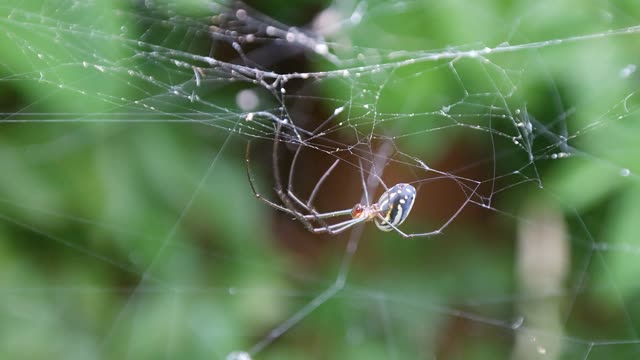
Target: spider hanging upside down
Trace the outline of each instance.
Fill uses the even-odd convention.
[[[378,228],[383,231],[389,231],[403,223],[409,214],[415,201],[416,194],[416,190],[411,184],[400,183],[392,187],[382,194],[377,203],[369,206],[366,205],[356,204],[351,211],[352,221],[354,225],[360,222],[373,220]]]
[[[363,171],[361,167],[361,176],[366,204],[356,204],[354,208],[321,213],[314,209],[312,203],[321,185],[328,176],[341,160],[337,159],[333,164],[318,181],[306,202],[300,199],[294,192],[292,188],[292,180],[296,163],[302,146],[299,146],[295,153],[289,170],[288,185],[284,190],[279,173],[279,165],[278,148],[280,141],[280,128],[283,124],[279,122],[276,127],[272,156],[275,185],[275,191],[282,202],[282,205],[262,196],[256,189],[250,169],[250,149],[251,141],[247,142],[246,155],[246,168],[251,189],[256,197],[276,209],[292,215],[304,224],[307,229],[314,233],[321,233],[338,234],[362,222],[374,221],[377,227],[384,232],[394,230],[405,237],[428,236],[438,234],[441,230],[418,234],[406,234],[397,228],[406,220],[413,206],[416,196],[416,188],[408,183],[399,183],[386,190],[374,204],[370,204],[365,184]],[[350,216],[349,219],[330,224],[326,223],[330,218]]]
[[[390,231],[395,229],[405,221],[411,210],[416,198],[416,190],[412,185],[404,183],[397,184],[390,188],[381,195],[377,203],[371,205],[356,204],[353,208],[323,213],[318,212],[307,203],[302,202],[291,190],[287,190],[287,195],[290,199],[286,198],[283,190],[276,185],[276,191],[285,204],[290,204],[290,200],[310,213],[305,214],[295,210],[295,206],[285,207],[265,198],[255,190],[252,176],[248,173],[250,184],[255,196],[275,208],[292,215],[302,221],[309,230],[315,233],[325,233],[336,234],[348,229],[357,224],[373,220],[378,228],[383,231]],[[330,218],[350,215],[351,219],[329,225],[324,220]],[[309,221],[318,221],[322,226],[314,227]],[[247,146],[247,156],[249,152],[249,146]],[[247,158],[247,167],[250,162]],[[400,232],[404,236],[410,236]]]

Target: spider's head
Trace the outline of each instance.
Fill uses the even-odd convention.
[[[360,204],[356,204],[353,208],[351,212],[351,214],[352,218],[356,219],[360,219],[361,217],[366,216],[365,213],[365,208],[364,206]]]

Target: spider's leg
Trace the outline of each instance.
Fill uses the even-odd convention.
[[[344,209],[346,210],[341,210],[323,213],[316,213],[308,215],[304,215],[304,218],[309,220],[318,219],[330,218],[340,216],[344,216],[348,215],[351,216],[352,214],[353,209]]]
[[[309,231],[313,231],[313,227],[311,223],[304,218],[304,215],[297,211],[295,206],[292,202],[290,198],[288,198],[284,192],[282,185],[280,173],[278,151],[280,140],[280,135],[282,127],[282,123],[278,123],[276,126],[272,152],[272,159],[273,173],[276,193],[282,202],[292,215],[294,215]]]
[[[292,190],[293,178],[295,171],[295,167],[300,153],[302,149],[302,141],[298,138],[298,148],[292,160],[289,171],[287,189],[285,194],[279,170],[279,159],[278,155],[279,145],[281,140],[280,136],[282,123],[277,123],[274,141],[272,157],[275,184],[275,189],[285,208],[289,209],[289,213],[295,216],[309,231],[314,232],[314,227],[311,221],[315,221],[319,223],[321,227],[326,228],[329,226],[324,220],[326,218],[347,215],[351,213],[350,209],[327,213],[319,213],[311,206],[306,204],[295,195]],[[298,207],[310,213],[306,215],[297,210]]]
[[[362,162],[360,158],[358,158],[359,168],[360,166],[360,172],[361,182],[363,190],[363,194],[365,199],[365,204],[367,207],[371,205],[368,193],[366,182],[364,175],[364,169],[362,165]]]
[[[420,237],[424,237],[436,235],[441,234],[445,228],[447,228],[469,203],[473,203],[472,198],[476,194],[480,184],[479,182],[474,189],[473,187],[471,194],[467,198],[460,206],[456,211],[441,227],[436,230],[430,232],[406,234],[406,233],[402,231],[392,224],[388,222],[378,213],[378,217],[391,227],[402,236],[406,238]]]
[[[250,168],[250,151],[251,139],[247,143],[245,157],[246,171],[250,187],[255,197],[261,200],[272,207],[276,209],[295,216],[295,213],[290,209],[275,203],[272,201],[264,197],[256,190],[255,181],[251,173]]]
[[[387,221],[380,215],[378,215],[379,218],[384,221],[384,223],[388,225],[394,230],[398,233],[405,238],[420,237],[425,237],[429,236],[438,235],[442,233],[442,230],[447,226],[445,225],[438,229],[430,232],[417,234],[407,234],[401,230],[396,226]]]
[[[307,201],[307,206],[311,206],[312,203],[318,191],[323,183],[330,174],[335,168],[338,164],[341,158],[337,158],[334,162],[322,176],[318,182],[316,184]]]
[[[343,210],[326,213],[320,213],[313,207],[312,203],[316,195],[318,190],[324,181],[337,165],[341,159],[336,159],[334,162],[318,181],[315,186],[309,198],[306,203],[299,199],[292,189],[293,176],[298,157],[300,153],[301,148],[300,146],[294,155],[291,166],[289,176],[289,182],[287,191],[287,195],[302,208],[308,211],[311,215],[305,215],[304,218],[311,220],[315,219],[319,221],[321,226],[325,227],[328,225],[321,220],[322,219],[336,216],[347,215],[351,213],[351,209],[347,209]]]
[[[324,227],[314,229],[313,232],[318,233],[322,233],[326,232],[332,234],[336,234],[341,232],[357,224],[367,220],[366,218],[358,218],[356,219],[352,219],[341,222]]]
[[[326,227],[330,226],[323,219],[337,216],[348,215],[352,212],[348,209],[326,213],[320,213],[312,207],[312,201],[316,191],[316,190],[326,178],[331,171],[337,166],[339,159],[337,159],[327,172],[323,175],[315,186],[310,198],[306,203],[299,198],[294,192],[292,188],[294,180],[293,178],[298,160],[303,147],[302,141],[300,140],[292,160],[289,170],[286,194],[281,186],[280,191],[284,191],[280,199],[284,197],[295,205],[309,213],[308,215],[297,216],[300,221],[304,222],[306,226],[310,231],[313,227],[310,221],[317,221],[321,227]],[[274,163],[277,163],[277,144],[274,143]],[[296,208],[289,206],[293,211]],[[275,137],[279,140],[279,134]]]

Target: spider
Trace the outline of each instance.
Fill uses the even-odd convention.
[[[428,236],[440,233],[441,229],[425,233],[415,234],[406,234],[397,228],[405,221],[410,213],[415,201],[417,192],[414,186],[406,183],[399,183],[386,190],[374,204],[369,204],[368,196],[363,174],[361,169],[361,176],[366,204],[356,204],[353,208],[321,213],[313,208],[312,203],[321,185],[338,164],[340,159],[336,160],[323,175],[316,184],[307,201],[302,201],[293,191],[291,187],[295,165],[302,146],[299,146],[294,155],[289,172],[289,179],[287,189],[283,188],[279,173],[278,158],[278,149],[280,141],[280,132],[283,125],[288,125],[283,121],[279,121],[276,125],[272,156],[273,169],[275,184],[275,191],[283,204],[279,204],[262,196],[256,189],[250,167],[250,152],[251,140],[247,144],[245,158],[247,175],[252,191],[256,197],[274,208],[291,215],[303,223],[308,230],[314,233],[338,234],[360,223],[373,221],[379,229],[386,232],[394,230],[404,237]],[[349,219],[330,224],[326,221],[333,218],[350,216]],[[297,141],[301,140],[300,135],[296,132]]]

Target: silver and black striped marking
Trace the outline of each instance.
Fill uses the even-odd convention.
[[[382,218],[378,217],[375,218],[376,226],[383,231],[390,231],[395,227],[397,227],[405,221],[411,210],[416,198],[416,190],[411,184],[401,183],[392,187],[384,193],[382,194],[377,203]]]

